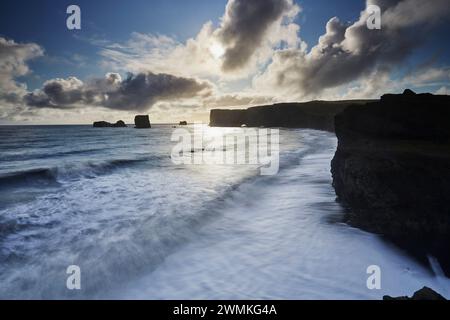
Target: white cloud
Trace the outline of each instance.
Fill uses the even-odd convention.
[[[24,76],[30,73],[30,70],[28,66],[28,61],[35,58],[43,55],[44,51],[39,45],[32,43],[20,43],[0,37],[0,120],[11,118],[26,111],[26,109],[21,104],[22,96],[27,93],[27,88],[25,84],[16,81],[16,77]]]
[[[404,78],[404,82],[413,86],[437,85],[450,82],[450,67],[443,68],[439,68],[427,67],[425,68],[421,68],[415,71],[411,74]]]
[[[442,95],[450,95],[450,88],[445,86],[444,86],[440,88],[435,92],[435,94]]]
[[[13,95],[19,95],[27,90],[25,86],[26,85],[16,82],[15,78],[28,74],[30,71],[27,62],[32,59],[43,55],[43,50],[39,45],[32,43],[27,43],[23,44],[0,37],[0,86],[2,93],[0,98],[8,100],[9,95],[11,99]]]
[[[389,1],[385,0],[370,0],[367,4],[376,4],[382,8],[382,30],[369,30],[366,24],[368,13],[362,12],[358,21],[350,25],[340,22],[337,17],[330,19],[326,27],[326,32],[319,40],[318,44],[309,51],[296,49],[280,50],[275,53],[271,64],[260,74],[253,81],[255,89],[284,99],[288,98],[303,100],[317,98],[328,98],[327,92],[335,90],[339,91],[355,81],[362,81],[360,86],[365,83],[375,85],[374,76],[383,74],[382,82],[386,82],[385,78],[421,43],[421,39],[428,30],[450,13],[450,7],[447,0],[437,0],[424,4],[416,0]],[[422,8],[413,14],[410,12]]]
[[[227,5],[226,10],[219,27],[215,28],[212,21],[205,23],[197,35],[183,43],[166,36],[136,33],[132,34],[130,40],[123,44],[108,44],[102,43],[101,55],[105,58],[104,65],[108,68],[115,70],[124,70],[136,72],[148,71],[173,74],[178,76],[201,77],[230,80],[244,78],[257,72],[259,68],[270,60],[276,47],[281,46],[292,48],[298,48],[301,44],[298,34],[300,27],[292,21],[301,9],[290,0],[230,0]]]

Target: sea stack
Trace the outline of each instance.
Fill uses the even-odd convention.
[[[151,128],[150,120],[148,115],[137,115],[135,118],[135,128],[140,129],[146,129]]]
[[[127,127],[127,126],[124,121],[120,120],[113,124],[109,122],[103,121],[94,122],[93,125],[94,128],[118,128]]]
[[[113,127],[118,128],[127,127],[127,126],[124,121],[121,120],[117,121],[114,125],[113,123]]]
[[[94,128],[101,128],[110,127],[112,126],[111,123],[104,121],[96,121],[98,122],[94,122],[93,125]]]

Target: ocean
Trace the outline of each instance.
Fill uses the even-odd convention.
[[[379,236],[349,226],[343,222],[344,209],[336,202],[329,165],[337,146],[335,134],[305,129],[280,129],[280,168],[277,175],[262,176],[257,165],[175,165],[171,159],[173,126],[157,125],[149,131],[129,128],[93,128],[89,126],[0,126],[0,298],[5,299],[352,299],[381,299],[386,293],[393,296],[408,295],[425,286],[429,286],[448,298],[450,294],[450,281],[442,275],[437,264],[431,269],[419,264],[405,253]],[[69,290],[66,285],[67,268],[72,265],[80,266],[81,274],[81,290]],[[381,289],[370,290],[367,286],[367,268],[373,265],[379,266],[381,271]],[[202,130],[211,135],[247,129],[223,129],[204,126]]]

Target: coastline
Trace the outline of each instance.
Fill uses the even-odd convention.
[[[386,94],[380,100],[340,102],[330,109],[331,102],[316,102],[255,107],[245,110],[211,110],[211,126],[240,126],[244,124],[249,127],[300,127],[335,132],[339,141],[335,156],[331,163],[331,170],[333,174],[333,184],[339,201],[347,208],[346,220],[349,224],[384,236],[400,247],[406,250],[425,265],[429,265],[429,255],[437,256],[447,276],[450,275],[450,218],[447,211],[450,205],[450,190],[445,181],[450,181],[450,173],[447,169],[450,162],[450,130],[445,122],[450,111],[450,97],[427,94],[416,94],[409,89],[399,95]],[[311,106],[322,109],[320,119],[310,112]],[[334,125],[330,126],[330,118]]]

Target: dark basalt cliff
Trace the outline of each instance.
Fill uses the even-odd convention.
[[[332,163],[333,184],[338,198],[348,209],[347,217],[350,224],[384,235],[425,260],[426,255],[430,254],[437,257],[448,276],[450,273],[450,96],[436,96],[429,94],[416,95],[408,89],[403,95],[384,95],[379,102],[370,103],[364,106],[350,107],[336,117],[335,122],[336,134],[338,138],[338,148]]]
[[[334,119],[335,115],[341,112],[347,107],[351,105],[361,105],[371,101],[368,100],[351,100],[347,101],[338,101],[334,102],[324,101],[315,101],[303,103],[287,103],[264,106],[253,107],[245,110],[233,109],[235,110],[227,110],[219,109],[211,110],[210,117],[210,126],[215,127],[239,127],[243,126],[252,127],[275,127],[298,128],[305,128],[330,131],[334,131]]]

